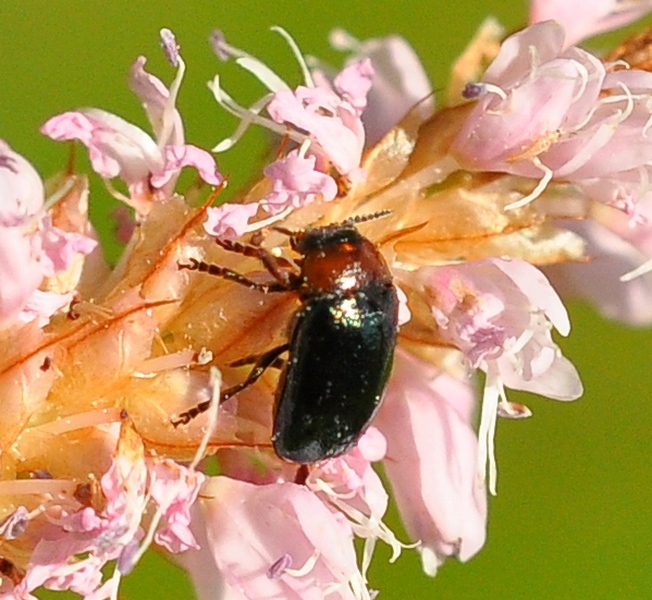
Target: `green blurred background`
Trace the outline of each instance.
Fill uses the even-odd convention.
[[[562,347],[581,372],[586,391],[582,400],[565,404],[538,398],[527,398],[535,417],[523,422],[501,421],[498,428],[499,496],[491,499],[488,541],[482,553],[463,566],[450,561],[433,581],[422,574],[415,555],[407,550],[396,565],[387,565],[387,552],[380,551],[371,574],[371,586],[382,591],[382,599],[457,598],[652,598],[652,498],[650,437],[652,384],[649,377],[652,331],[626,329],[603,321],[589,308],[571,304],[573,331]],[[226,89],[249,102],[260,92],[252,78],[230,65],[219,65],[207,44],[208,35],[215,26],[223,29],[231,42],[266,60],[289,79],[297,81],[298,73],[284,43],[267,29],[275,23],[288,28],[304,51],[336,63],[340,57],[327,46],[326,33],[340,25],[361,39],[398,32],[410,40],[422,59],[437,89],[445,86],[448,68],[486,15],[493,14],[511,31],[525,22],[526,4],[510,0],[403,2],[323,1],[311,3],[277,1],[264,4],[250,0],[229,3],[201,2],[34,0],[21,2],[2,0],[0,7],[0,137],[29,158],[45,177],[64,167],[68,149],[39,135],[38,128],[50,115],[80,106],[102,107],[146,127],[146,118],[126,84],[129,67],[139,53],[148,56],[148,68],[168,82],[174,74],[159,51],[158,32],[162,26],[175,30],[188,68],[179,103],[190,142],[208,148],[230,133],[236,123],[217,107],[205,85],[220,67]],[[123,599],[192,598],[193,594],[182,574],[157,556],[149,556],[123,584]],[[243,144],[219,159],[234,188],[254,175],[262,134],[252,131]],[[93,219],[107,232],[111,226],[105,215],[114,207],[96,181]],[[42,598],[63,596],[43,593]]]

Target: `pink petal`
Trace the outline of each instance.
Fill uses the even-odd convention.
[[[173,145],[183,145],[184,141],[183,124],[178,110],[168,107],[168,101],[170,93],[168,89],[159,78],[145,71],[146,58],[141,56],[132,64],[129,80],[130,87],[140,100],[145,108],[149,120],[158,142],[160,146]],[[165,139],[160,138],[165,132]]]
[[[321,195],[323,201],[332,201],[337,196],[337,184],[333,178],[326,174],[315,169],[316,158],[313,156],[304,158],[298,157],[298,150],[289,153],[286,157],[276,160],[264,169],[265,176],[272,181],[272,192],[263,198],[261,204],[270,215],[278,214],[291,207],[298,208],[314,200],[317,195]]]
[[[42,181],[33,166],[24,158],[15,152],[4,142],[0,140],[0,325],[7,324],[19,314],[42,281],[44,273],[39,262],[41,251],[41,238],[36,228],[39,218],[43,211],[44,193]],[[24,316],[27,321],[40,314],[35,305],[36,312],[32,314],[31,308]]]
[[[499,53],[486,70],[483,76],[482,81],[498,85],[511,85],[528,74],[532,67],[532,59],[529,51],[531,47],[536,49],[538,63],[542,64],[554,59],[562,53],[565,33],[562,25],[553,21],[548,21],[543,23],[535,24],[506,38],[501,45]]]
[[[566,45],[570,45],[603,32],[622,27],[642,17],[652,9],[649,2],[644,0],[626,3],[616,0],[576,0],[572,2],[561,0],[531,0],[529,22],[533,23],[553,19],[561,23],[566,31]]]
[[[356,111],[360,114],[364,111],[367,105],[367,96],[372,86],[372,82],[374,77],[374,69],[371,60],[368,58],[356,61],[348,65],[337,75],[333,81],[333,86],[340,96],[354,107]]]
[[[208,545],[200,552],[209,552],[229,588],[240,591],[244,597],[254,598],[273,597],[302,600],[321,600],[330,585],[341,586],[338,591],[342,599],[353,599],[354,595],[348,587],[348,580],[359,578],[350,528],[340,520],[311,492],[302,486],[286,483],[259,486],[223,477],[212,477],[202,490],[201,509],[205,523],[193,517],[193,525],[206,529]],[[314,563],[305,575],[296,575],[283,569],[274,569],[281,559],[295,569]],[[201,595],[208,591],[200,590]]]
[[[43,184],[39,175],[32,165],[23,157],[11,149],[4,141],[0,140],[0,196],[2,200],[0,204],[0,227],[14,227],[26,224],[31,216],[35,215],[42,210],[44,201],[44,191]]]
[[[289,123],[310,135],[318,145],[325,158],[331,162],[340,173],[346,174],[359,167],[364,143],[364,129],[357,110],[333,92],[324,88],[310,88],[299,86],[295,91],[283,90],[275,93],[273,98],[267,106],[267,111],[272,119],[279,123]]]
[[[366,143],[370,148],[378,141],[407,114],[407,112],[419,103],[419,109],[426,118],[434,108],[434,103],[430,81],[418,56],[406,40],[398,36],[388,36],[390,37],[367,40],[361,44],[362,53],[370,58],[374,71],[373,85],[368,97],[368,105],[362,117],[366,133]]]
[[[232,238],[239,237],[246,232],[249,220],[257,213],[259,206],[257,203],[244,204],[233,203],[229,203],[216,207],[207,208],[207,219],[204,224],[204,228],[209,235]]]
[[[529,300],[531,305],[543,310],[548,318],[561,335],[566,336],[570,333],[570,323],[567,311],[561,299],[545,276],[539,269],[527,262],[519,259],[490,259],[492,264],[506,274]]]
[[[83,111],[63,113],[48,120],[41,129],[42,133],[58,141],[77,139],[88,147],[94,170],[105,178],[121,177],[129,186],[146,185],[149,173],[160,172],[163,167],[163,156],[155,141],[139,128],[115,115],[96,109],[88,109]]]
[[[17,318],[20,322],[30,322],[35,319],[40,327],[47,325],[52,315],[70,304],[73,299],[73,293],[60,294],[51,292],[46,292],[35,289],[27,299],[24,304]]]
[[[619,280],[621,276],[642,264],[652,256],[652,227],[648,224],[640,224],[633,228],[627,228],[627,215],[618,215],[613,209],[605,215],[605,222],[596,222],[589,220],[564,224],[588,241],[587,253],[590,258],[589,262],[580,264],[570,263],[550,266],[546,270],[557,288],[567,297],[584,298],[593,303],[605,316],[631,325],[640,326],[652,323],[652,272],[624,283]]]
[[[0,324],[6,324],[16,317],[40,284],[43,278],[43,272],[38,259],[40,252],[40,242],[36,236],[25,235],[21,228],[15,227],[1,227],[0,235]]]
[[[165,146],[165,166],[163,171],[151,177],[151,182],[154,187],[158,188],[162,188],[169,182],[176,179],[181,169],[186,166],[191,166],[196,168],[202,180],[211,185],[219,185],[223,180],[222,176],[218,173],[216,162],[212,155],[208,152],[195,146],[186,144],[178,146]]]
[[[190,528],[190,509],[197,497],[200,487],[205,479],[204,475],[179,464],[169,459],[158,459],[149,462],[150,485],[149,492],[158,509],[162,511],[165,523],[156,533],[155,541],[173,553],[182,552],[191,548],[198,549],[199,547]]]
[[[423,546],[436,554],[439,564],[448,556],[455,556],[464,562],[476,554],[484,544],[486,533],[486,495],[484,486],[477,482],[477,440],[472,426],[473,416],[474,391],[469,381],[460,381],[399,349],[384,402],[375,423],[387,439],[388,451],[384,464],[394,492],[399,511],[411,538],[422,542]],[[437,565],[428,564],[428,552],[424,556],[424,568],[430,570]]]
[[[73,232],[67,232],[53,226],[49,217],[44,217],[41,222],[42,253],[40,259],[40,263],[44,275],[49,276],[65,271],[71,266],[76,256],[80,254],[86,256],[90,254],[98,245],[97,240],[82,234]]]

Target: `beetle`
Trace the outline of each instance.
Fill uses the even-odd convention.
[[[293,318],[288,342],[255,357],[255,364],[245,381],[221,392],[221,403],[253,383],[287,351],[287,359],[282,369],[275,397],[272,442],[276,455],[288,461],[306,465],[343,454],[354,446],[377,412],[391,370],[398,326],[398,297],[387,263],[374,244],[360,233],[355,224],[384,216],[390,211],[380,213],[351,218],[344,222],[297,231],[275,228],[290,237],[290,246],[300,257],[296,262],[298,273],[263,248],[224,239],[215,240],[225,249],[258,258],[274,279],[271,283],[260,283],[230,269],[192,259],[178,268],[207,272],[263,292],[293,292],[298,294],[301,304]],[[209,407],[208,401],[195,406],[171,422],[176,426],[185,424]],[[245,364],[249,358],[232,364]]]

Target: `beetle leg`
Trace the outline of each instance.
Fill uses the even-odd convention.
[[[216,243],[226,250],[238,253],[248,257],[256,258],[261,261],[264,266],[268,271],[278,282],[283,284],[288,289],[296,289],[299,280],[298,275],[282,267],[281,262],[286,268],[291,265],[287,260],[278,258],[264,248],[226,239],[216,238]]]
[[[177,263],[180,270],[183,269],[194,270],[225,278],[245,286],[251,289],[255,289],[264,293],[273,292],[288,291],[288,287],[279,281],[270,283],[263,283],[254,281],[239,273],[227,268],[214,264],[204,262],[193,258],[189,258],[189,263]]]
[[[220,404],[226,401],[241,391],[254,383],[261,377],[265,370],[273,364],[283,352],[287,351],[289,347],[288,342],[272,349],[259,356],[254,366],[245,380],[221,392],[220,397]],[[185,425],[200,414],[208,410],[211,404],[211,399],[200,403],[187,411],[181,413],[177,419],[172,419],[171,422],[174,427],[181,425]]]
[[[295,475],[294,483],[300,485],[305,485],[305,484],[310,473],[309,465],[305,464],[300,464]]]
[[[260,359],[262,355],[260,354],[255,354],[234,361],[228,364],[231,367],[237,367],[256,363]],[[278,356],[273,362],[269,364],[269,368],[275,368],[280,369],[284,367],[286,361]]]

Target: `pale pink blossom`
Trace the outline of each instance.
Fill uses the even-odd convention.
[[[430,81],[418,56],[406,39],[394,35],[382,38],[375,38],[359,41],[343,30],[337,29],[330,33],[330,43],[339,50],[350,52],[352,56],[348,59],[346,64],[365,58],[369,58],[374,71],[371,89],[367,98],[367,105],[362,115],[362,119],[365,129],[365,140],[367,147],[373,146],[413,108],[417,105],[424,119],[431,114],[434,108],[433,90]]]
[[[365,142],[365,133],[361,118],[373,76],[373,67],[368,59],[357,61],[348,66],[334,78],[332,84],[324,77],[313,78],[296,44],[283,29],[274,27],[288,42],[304,74],[305,84],[293,89],[261,61],[243,51],[228,44],[221,33],[213,35],[213,43],[221,59],[235,57],[237,63],[255,75],[271,91],[248,108],[241,107],[222,89],[219,76],[209,85],[218,103],[242,121],[233,135],[219,143],[213,150],[219,153],[232,147],[252,123],[261,125],[300,144],[306,143],[306,152],[313,154],[319,159],[318,168],[326,172],[331,165],[342,175],[356,180],[362,176],[360,165]],[[259,116],[264,107],[269,117]]]
[[[496,470],[493,455],[493,441],[496,416],[499,404],[505,414],[511,414],[512,408],[505,398],[504,387],[525,390],[558,400],[574,400],[582,394],[583,388],[575,368],[552,340],[551,331],[554,326],[563,336],[569,333],[570,325],[565,307],[541,271],[523,260],[487,259],[448,266],[421,268],[416,276],[428,297],[433,316],[442,336],[460,349],[471,365],[487,374],[480,431],[480,473],[484,474],[485,460],[489,460],[490,476],[490,490],[495,493]]]
[[[28,298],[41,283],[43,275],[39,260],[40,248],[38,236],[30,231],[36,228],[35,218],[43,210],[44,194],[43,185],[38,174],[31,164],[20,155],[12,151],[6,143],[0,141],[0,282],[0,322],[5,322],[16,316],[23,308]]]
[[[333,178],[315,168],[316,156],[302,157],[298,150],[293,150],[285,157],[275,161],[264,169],[264,174],[271,183],[271,191],[258,202],[246,204],[225,204],[207,209],[208,218],[204,226],[208,234],[220,237],[238,237],[249,231],[257,229],[274,221],[275,217],[280,218],[292,210],[308,204],[317,198],[327,202],[333,200],[337,194],[337,184]],[[254,216],[258,213],[259,209],[271,218],[251,223]]]
[[[45,325],[52,314],[69,303],[71,294],[60,294],[38,290],[45,276],[51,276],[67,270],[78,255],[89,255],[97,245],[96,241],[83,234],[64,231],[54,226],[45,211],[43,185],[38,174],[29,162],[15,152],[5,143],[0,142],[0,323],[9,324],[16,318],[24,323],[37,318],[39,325]]]
[[[272,190],[261,202],[262,207],[272,216],[280,213],[289,208],[298,208],[312,201],[318,196],[326,202],[333,200],[337,194],[337,184],[333,178],[326,174],[315,169],[316,158],[312,156],[302,158],[296,150],[289,153],[286,157],[279,159],[267,166],[264,170],[264,174],[272,183]]]
[[[26,323],[35,320],[39,327],[44,327],[49,321],[54,314],[68,306],[74,298],[74,294],[71,292],[59,294],[35,289],[24,302],[21,310],[15,318],[17,322]]]
[[[24,599],[32,598],[29,592],[41,586],[55,590],[71,590],[90,600],[100,600],[114,596],[121,575],[130,572],[139,556],[139,543],[145,536],[143,520],[146,510],[154,511],[153,527],[158,527],[160,518],[162,522],[153,539],[174,553],[198,546],[189,528],[190,506],[195,501],[204,476],[168,460],[145,456],[142,442],[130,428],[130,423],[124,423],[113,463],[101,479],[101,488],[107,503],[101,513],[88,505],[76,511],[62,510],[59,518],[51,518],[41,541],[36,545],[25,577],[14,589],[15,598]],[[118,560],[113,576],[103,582],[103,569],[108,562]]]
[[[173,553],[183,552],[191,548],[198,549],[199,547],[191,531],[190,524],[191,520],[190,508],[196,499],[201,485],[204,480],[203,474],[194,472],[170,459],[149,459],[148,464],[150,480],[149,491],[151,498],[161,512],[165,524],[155,533],[155,542]]]
[[[560,376],[570,365],[560,356],[550,334],[553,325],[563,336],[569,333],[570,325],[565,307],[541,271],[523,260],[485,259],[456,265],[424,268],[420,270],[418,276],[430,298],[431,310],[442,335],[462,351],[473,367],[488,370],[490,364],[494,363],[507,387],[526,390],[560,399],[577,395],[579,382],[572,366],[565,377]]]
[[[529,24],[553,19],[562,24],[566,33],[565,45],[569,46],[589,37],[624,26],[642,17],[652,10],[652,3],[648,0],[632,0],[625,2],[621,0],[575,0],[571,2],[563,0],[530,0]]]
[[[81,254],[87,256],[98,246],[97,241],[83,234],[63,231],[53,225],[50,217],[45,213],[39,224],[39,229],[41,240],[41,248],[40,263],[42,271],[45,276],[50,276],[69,269],[77,255]]]
[[[207,543],[200,551],[190,550],[179,557],[181,561],[196,569],[198,565],[218,571],[223,581],[220,587],[229,599],[240,592],[242,598],[275,597],[302,600],[320,600],[325,597],[344,599],[370,598],[356,562],[351,527],[345,519],[339,518],[314,494],[304,486],[288,483],[257,485],[221,476],[210,478],[204,486],[198,505],[193,510],[192,528],[206,531]],[[209,580],[204,572],[196,581],[196,585],[220,583],[214,578]],[[201,598],[214,597],[215,591],[200,587],[197,594]]]
[[[618,70],[608,73],[600,60],[584,50],[574,47],[563,50],[564,31],[558,23],[547,21],[529,27],[505,40],[498,55],[486,71],[481,82],[468,87],[469,97],[479,99],[453,143],[451,151],[460,164],[469,169],[505,172],[538,179],[538,183],[532,193],[507,207],[512,209],[523,205],[539,196],[552,179],[582,183],[585,179],[614,178],[617,174],[646,166],[652,158],[652,148],[646,136],[652,114],[649,99],[652,80],[650,74],[639,71]]]
[[[582,263],[566,263],[549,266],[546,270],[558,290],[568,297],[584,298],[590,301],[607,317],[632,325],[642,326],[652,322],[652,275],[649,271],[628,281],[623,281],[622,276],[652,261],[652,193],[648,192],[642,196],[634,207],[636,211],[633,215],[616,207],[599,204],[592,209],[590,219],[564,222],[565,227],[581,235],[587,242],[587,261]]]
[[[479,551],[485,541],[487,508],[485,487],[477,479],[478,442],[473,428],[474,392],[471,380],[461,380],[399,349],[396,353],[393,374],[375,424],[385,434],[388,446],[384,466],[392,487],[401,517],[412,540],[417,541],[425,572],[433,576],[446,557],[454,556],[465,562]]]
[[[155,139],[138,127],[115,115],[99,109],[85,109],[61,114],[51,118],[42,127],[41,132],[57,141],[78,140],[88,148],[92,165],[95,171],[108,180],[119,176],[127,186],[130,197],[127,201],[142,215],[149,210],[149,200],[171,195],[181,170],[185,166],[195,167],[204,181],[212,185],[219,185],[223,177],[217,172],[214,159],[208,152],[184,143],[183,128],[180,115],[175,105],[185,66],[179,56],[177,76],[169,89],[158,79],[144,70],[145,58],[140,56],[131,68],[130,85],[143,104],[155,134]]]
[[[366,105],[366,95],[371,86],[373,71],[371,63],[368,59],[351,64],[335,77],[332,89],[324,85],[317,87],[298,86],[294,91],[284,90],[276,92],[266,108],[271,118],[278,123],[288,123],[307,134],[317,144],[311,150],[332,163],[341,174],[346,175],[359,169],[365,139],[364,128],[360,117]]]
[[[387,543],[392,549],[392,562],[399,556],[403,545],[397,540],[394,534],[382,521],[388,506],[388,496],[382,481],[372,466],[372,463],[382,460],[386,455],[387,445],[385,437],[376,427],[369,427],[359,440],[355,447],[344,455],[318,464],[310,472],[306,485],[336,511],[347,517],[356,535],[366,540],[363,555],[363,575],[367,574],[366,569],[371,560],[376,541],[381,540]]]
[[[203,227],[210,236],[233,238],[243,235],[247,230],[249,220],[255,216],[259,207],[258,203],[243,204],[233,203],[228,203],[215,207],[209,207],[207,210],[207,219]]]

